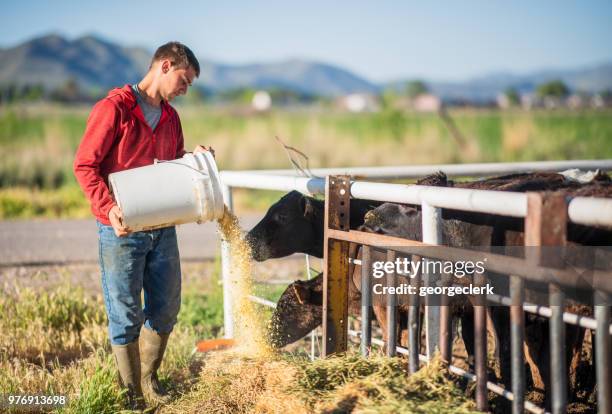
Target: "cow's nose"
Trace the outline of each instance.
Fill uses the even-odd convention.
[[[256,261],[260,262],[266,260],[267,256],[265,253],[266,250],[259,241],[258,238],[254,237],[251,233],[248,233],[245,238],[250,248],[251,253],[251,257]]]

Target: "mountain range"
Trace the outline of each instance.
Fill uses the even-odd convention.
[[[82,89],[100,92],[115,86],[138,81],[146,71],[152,52],[144,48],[123,46],[93,35],[89,35],[70,40],[58,34],[50,34],[26,41],[10,48],[0,49],[0,85],[17,84],[40,84],[49,90],[60,87],[70,79],[76,80]],[[349,70],[325,63],[298,59],[243,65],[232,65],[215,62],[209,59],[200,59],[202,71],[196,85],[209,91],[220,92],[246,87],[255,88],[275,88],[286,89],[305,94],[332,97],[357,92],[377,93],[388,88],[401,90],[408,79],[382,83],[375,83]],[[463,99],[477,101],[494,99],[497,94],[511,86],[523,93],[532,92],[539,83],[560,78],[573,90],[594,93],[612,88],[612,62],[597,65],[566,70],[554,69],[519,75],[508,73],[498,73],[477,77],[461,82],[429,82],[423,79],[432,92],[446,99]]]

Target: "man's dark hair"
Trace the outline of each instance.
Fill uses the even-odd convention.
[[[178,68],[184,69],[190,66],[193,68],[196,73],[196,77],[199,77],[200,71],[200,66],[198,61],[193,52],[185,45],[179,42],[173,41],[174,42],[169,42],[159,47],[156,51],[149,66],[152,67],[153,63],[160,60],[167,59],[171,61],[172,65]]]

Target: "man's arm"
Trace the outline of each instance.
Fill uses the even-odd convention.
[[[121,217],[120,211],[112,197],[100,171],[100,165],[110,150],[117,136],[120,114],[114,103],[105,99],[95,105],[88,119],[85,132],[75,156],[73,167],[74,173],[77,180],[90,203],[92,211],[97,215],[110,218],[115,228],[113,217],[108,216],[112,208],[116,216]]]

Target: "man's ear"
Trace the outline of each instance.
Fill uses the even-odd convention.
[[[300,203],[301,207],[304,217],[309,218],[313,218],[315,213],[315,208],[310,198],[305,196],[301,196]]]
[[[165,59],[161,61],[161,69],[164,74],[168,73],[170,70],[172,65],[170,61],[171,60]]]

